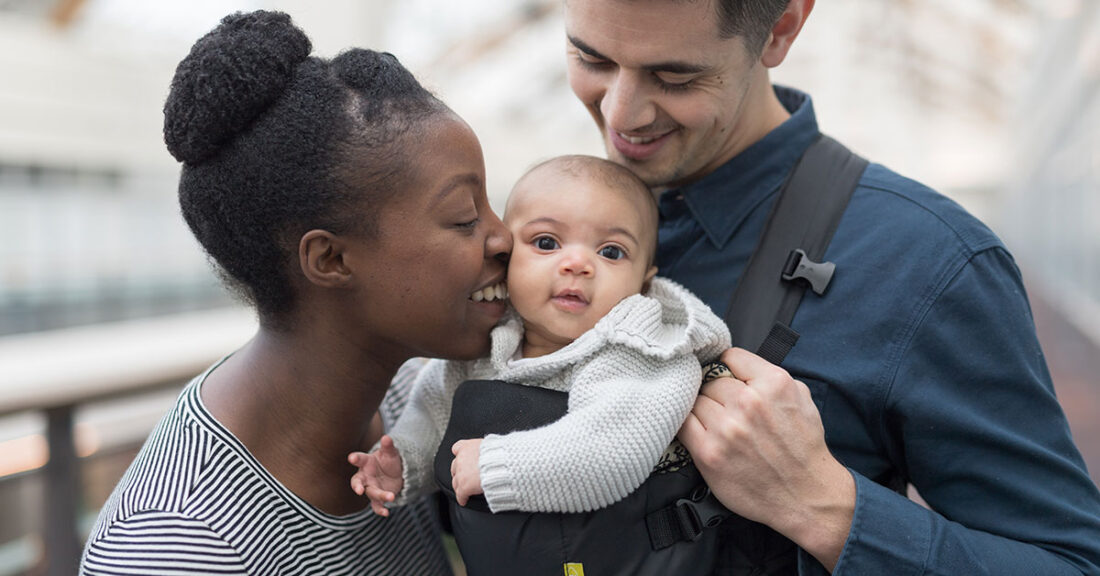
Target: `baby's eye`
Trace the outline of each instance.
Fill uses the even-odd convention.
[[[624,257],[625,255],[622,249],[616,246],[605,246],[597,252],[603,257],[612,260],[618,260]]]
[[[535,239],[534,244],[538,249],[543,250],[549,251],[558,248],[558,244],[556,240],[551,237],[546,236],[542,236]]]

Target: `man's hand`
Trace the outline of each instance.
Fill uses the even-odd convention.
[[[722,354],[722,361],[732,371],[732,377],[723,377],[704,383],[691,413],[680,430],[679,438],[688,449],[704,478],[716,496],[727,508],[744,517],[770,526],[812,554],[830,570],[835,566],[848,535],[855,504],[855,483],[848,470],[831,455],[824,441],[824,430],[820,415],[805,384],[792,378],[786,371],[743,349],[733,348]]]
[[[380,448],[370,453],[356,452],[349,454],[347,461],[360,469],[351,477],[351,488],[359,495],[365,495],[370,499],[372,510],[379,516],[389,516],[389,511],[384,504],[393,501],[403,487],[403,462],[399,453],[395,448],[392,438],[387,435],[383,435],[380,442]]]
[[[465,506],[471,496],[483,493],[480,476],[479,463],[480,447],[482,439],[459,440],[452,447],[452,453],[455,457],[451,465],[452,485],[459,505]]]

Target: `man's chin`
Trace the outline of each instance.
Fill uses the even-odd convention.
[[[654,159],[637,160],[629,158],[612,149],[607,150],[608,159],[629,169],[643,181],[652,190],[663,190],[672,187],[669,183],[674,179],[672,174],[658,166]]]

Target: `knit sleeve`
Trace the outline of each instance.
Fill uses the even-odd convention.
[[[433,476],[433,462],[438,445],[448,424],[454,388],[461,382],[464,372],[462,363],[433,360],[425,365],[418,375],[403,413],[388,433],[391,437],[402,458],[404,487],[392,505],[402,506],[436,489]]]
[[[567,414],[558,421],[539,429],[485,437],[481,446],[479,466],[485,496],[493,512],[516,510],[535,512],[583,512],[605,507],[627,496],[642,484],[674,437],[693,405],[701,379],[701,366],[691,353],[660,360],[627,347],[612,346],[575,370]]]
[[[247,575],[249,571],[237,550],[202,522],[173,513],[153,511],[136,514],[126,519],[115,522],[105,534],[88,542],[80,567],[80,576],[116,574],[177,575],[184,574],[202,574]]]

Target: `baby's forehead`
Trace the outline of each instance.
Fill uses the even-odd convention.
[[[547,207],[559,205],[564,202],[577,204],[578,215],[582,215],[585,201],[603,202],[616,204],[616,215],[620,214],[625,218],[637,214],[643,223],[647,224],[654,219],[647,216],[649,211],[647,195],[648,191],[639,192],[617,182],[591,174],[579,173],[573,170],[540,170],[538,174],[530,173],[515,186],[508,200],[505,211],[506,219],[510,214],[520,211],[527,213],[539,211],[540,207]]]

